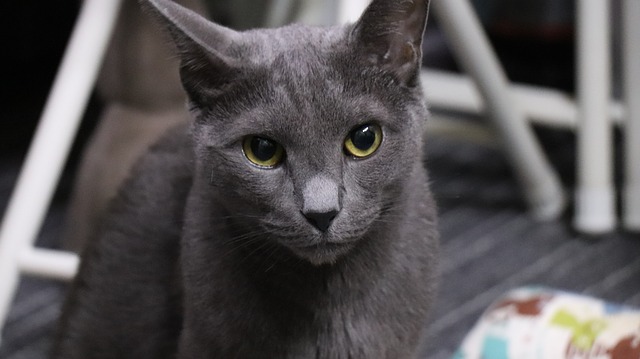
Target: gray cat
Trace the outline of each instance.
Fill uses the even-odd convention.
[[[238,32],[216,25],[169,0],[146,0],[142,4],[162,22],[175,41],[181,60],[181,78],[189,100],[193,124],[173,129],[143,157],[113,203],[105,225],[87,249],[64,310],[59,335],[54,346],[53,358],[394,358],[416,358],[435,288],[437,255],[436,210],[428,188],[422,155],[422,131],[427,113],[419,81],[422,36],[428,9],[428,0],[374,0],[355,25],[322,28],[294,25],[278,29]]]

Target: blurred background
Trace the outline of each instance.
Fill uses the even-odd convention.
[[[2,156],[24,154],[35,128],[79,10],[79,1],[72,1],[50,4],[32,0],[8,1],[1,4],[0,15],[5,55],[1,88],[3,105],[0,109],[3,119],[0,123],[2,136],[0,146]],[[485,25],[510,79],[516,81],[551,86],[571,91],[573,87],[574,70],[573,21],[574,4],[572,0],[547,1],[475,0],[474,4],[480,17]],[[220,23],[240,29],[263,25],[268,1],[213,1],[208,2],[209,13]],[[454,71],[457,67],[437,27],[436,20],[432,17],[429,22],[425,59],[425,65]],[[100,105],[99,101],[93,101],[78,140],[86,139]]]
[[[517,286],[535,284],[584,293],[619,303],[640,306],[640,241],[637,234],[619,231],[596,237],[581,235],[571,229],[571,208],[557,221],[538,222],[531,217],[510,166],[496,139],[490,135],[472,136],[464,133],[465,126],[472,128],[487,121],[485,117],[433,107],[434,116],[454,117],[462,121],[463,133],[427,133],[427,166],[441,214],[442,256],[442,280],[440,294],[429,330],[430,339],[424,350],[424,358],[449,358],[483,310],[502,293]],[[80,7],[80,1],[5,1],[0,4],[0,22],[4,57],[0,87],[0,213],[3,215]],[[473,4],[509,79],[515,82],[549,87],[573,94],[575,87],[575,8],[573,0],[474,0]],[[65,283],[24,276],[4,329],[0,359],[45,359],[66,287]],[[93,93],[38,241],[39,246],[51,248],[74,248],[64,241],[69,225],[68,212],[86,149],[114,99],[138,99],[110,81],[109,69],[100,78],[99,90]],[[234,0],[207,0],[200,9],[209,13],[217,22],[240,30],[300,18],[320,22],[332,21],[318,12],[333,1],[289,13],[275,14],[269,12],[270,1]],[[536,136],[570,196],[575,182],[575,135],[572,131],[535,125]],[[436,20],[431,16],[424,41],[424,65],[429,68],[457,72],[461,71]],[[619,97],[619,42],[613,40],[613,97]],[[137,29],[120,26],[118,41],[125,41]],[[620,155],[615,155],[616,181],[620,181]],[[612,0],[613,16],[619,18],[619,1]],[[124,11],[134,11],[135,1],[125,0]],[[115,63],[127,64],[126,57],[110,61],[113,76]],[[616,154],[620,154],[620,132],[615,131]],[[618,21],[613,21],[614,40],[619,30]],[[137,23],[136,17],[130,12],[129,23]]]

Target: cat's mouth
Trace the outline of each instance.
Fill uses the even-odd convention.
[[[293,225],[289,222],[283,224],[273,220],[261,222],[264,227],[265,232],[270,234],[271,238],[286,248],[294,255],[315,265],[328,264],[334,263],[341,257],[346,254],[356,246],[371,228],[371,221],[360,221],[358,226],[347,227],[337,218],[327,231],[311,230],[311,224],[301,220]],[[366,216],[367,220],[378,216]]]
[[[335,241],[321,240],[311,244],[295,246],[290,249],[297,255],[307,260],[313,264],[317,265],[334,263],[342,256],[349,252],[355,245],[355,241]]]

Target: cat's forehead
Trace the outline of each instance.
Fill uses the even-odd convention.
[[[318,27],[299,25],[292,25],[283,28],[256,31],[256,48],[260,52],[258,65],[267,71],[262,73],[267,79],[263,82],[266,87],[263,99],[270,115],[262,117],[256,121],[260,126],[272,129],[277,136],[308,138],[309,133],[319,134],[318,138],[343,137],[346,131],[357,125],[368,121],[385,122],[389,113],[380,100],[386,93],[378,93],[378,86],[372,86],[377,80],[374,71],[369,74],[360,67],[354,65],[354,51],[350,47],[350,26]]]
[[[259,36],[258,57],[258,66],[266,70],[267,81],[270,92],[280,99],[293,105],[303,112],[321,110],[333,103],[343,94],[345,77],[340,65],[341,61],[337,61],[340,53],[344,53],[345,45],[347,41],[346,28],[340,27],[315,27],[300,25],[292,25],[283,28],[261,31]]]
[[[251,56],[254,63],[269,66],[286,66],[296,68],[325,62],[328,56],[344,46],[347,41],[348,28],[340,26],[327,27],[311,26],[295,24],[279,28],[255,30],[245,33],[245,38],[249,40],[248,43],[251,48]]]
[[[260,134],[288,144],[298,143],[302,146],[315,142],[342,140],[352,128],[370,122],[395,126],[392,114],[397,106],[393,106],[397,86],[388,86],[391,76],[358,59],[358,52],[353,47],[350,26],[318,27],[299,25],[293,25],[282,28],[254,30],[243,33],[245,48],[238,53],[244,55],[242,70],[246,72],[236,90],[224,96],[225,100],[217,103],[215,107],[222,107],[221,116],[233,121],[222,121],[223,128],[220,134],[231,140],[251,134]]]

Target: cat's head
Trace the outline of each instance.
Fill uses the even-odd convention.
[[[332,262],[355,246],[356,242],[398,220],[394,211],[401,194],[407,194],[408,177],[421,170],[422,135],[426,112],[419,80],[422,36],[426,21],[428,0],[374,0],[356,24],[326,28],[295,25],[280,28],[238,32],[215,24],[168,0],[144,0],[144,4],[155,13],[171,34],[181,57],[181,76],[194,119],[193,130],[196,158],[195,186],[204,200],[214,200],[226,209],[232,222],[246,228],[246,241],[263,240],[276,241],[297,255],[316,264]]]

